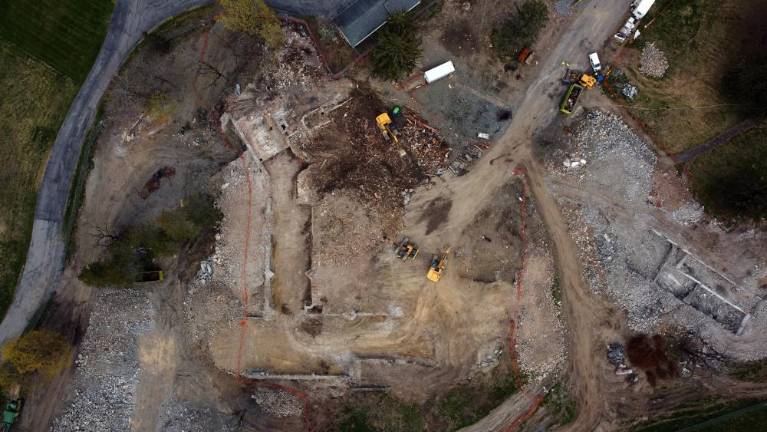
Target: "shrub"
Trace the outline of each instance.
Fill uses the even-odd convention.
[[[220,18],[225,27],[230,30],[234,31],[247,33],[259,36],[270,48],[278,48],[284,41],[284,35],[281,28],[280,20],[274,11],[265,4],[264,0],[219,0],[224,11]]]
[[[156,257],[168,257],[178,254],[184,247],[198,238],[203,232],[217,230],[223,215],[209,195],[198,194],[188,197],[182,206],[176,209],[164,211],[153,223],[130,226],[114,237],[108,247],[106,258],[88,265],[82,271],[79,278],[88,285],[99,286],[127,285],[135,281],[142,272],[156,270],[157,266],[154,261]]]
[[[499,56],[503,58],[512,58],[521,50],[532,45],[535,41],[540,31],[548,21],[548,9],[545,3],[540,0],[525,0],[522,4],[518,5],[516,11],[498,28],[493,31],[491,35],[493,46]]]
[[[70,358],[71,348],[68,342],[59,334],[51,331],[43,330],[33,330],[6,344],[3,348],[3,358],[22,376],[26,375],[39,374],[47,378],[53,377],[63,369]],[[8,368],[5,364],[3,368]],[[8,373],[7,369],[3,373]]]
[[[378,42],[371,54],[372,74],[379,78],[387,80],[397,80],[409,74],[415,67],[417,61],[421,54],[421,40],[416,31],[416,27],[412,20],[411,16],[405,13],[398,13],[390,16],[385,27],[378,33]]]

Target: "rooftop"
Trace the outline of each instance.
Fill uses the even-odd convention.
[[[345,9],[335,18],[335,22],[344,37],[351,46],[355,47],[366,39],[386,23],[388,16],[396,12],[409,11],[416,7],[420,2],[420,0],[358,0]]]

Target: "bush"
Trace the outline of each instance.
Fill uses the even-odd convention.
[[[127,285],[134,282],[142,272],[157,270],[155,258],[168,257],[178,254],[184,247],[198,238],[204,231],[217,231],[223,215],[215,205],[213,198],[208,195],[194,195],[187,198],[181,207],[163,212],[152,224],[143,224],[129,227],[113,238],[108,248],[106,258],[88,265],[82,271],[79,278],[88,285],[99,286]]]
[[[501,27],[494,30],[491,35],[493,46],[497,53],[501,58],[512,58],[520,51],[524,48],[532,45],[535,41],[540,31],[548,21],[548,9],[545,3],[540,0],[525,0],[522,4],[518,5],[515,13],[503,23]]]
[[[412,20],[411,16],[405,13],[398,13],[390,16],[385,26],[378,34],[377,44],[371,53],[372,74],[379,78],[394,81],[407,75],[412,72],[421,53],[421,40],[416,31],[416,27]]]
[[[22,377],[34,374],[38,374],[47,378],[51,378],[61,371],[66,365],[70,357],[71,348],[68,342],[59,334],[51,331],[43,330],[33,330],[6,344],[3,348],[3,358]],[[4,365],[0,369],[4,378],[8,376],[8,365]]]
[[[278,48],[284,41],[284,35],[281,28],[281,23],[279,18],[274,11],[265,4],[264,0],[219,0],[224,11],[220,18],[225,27],[230,30],[234,31],[247,33],[259,36],[270,48]]]

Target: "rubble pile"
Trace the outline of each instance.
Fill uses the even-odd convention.
[[[154,328],[152,307],[146,292],[125,288],[100,290],[93,305],[87,332],[81,344],[79,353],[75,363],[76,368],[71,401],[60,416],[54,419],[51,430],[55,432],[85,431],[130,430],[130,423],[135,403],[135,396],[141,370],[138,355],[138,337]]]
[[[251,397],[264,411],[274,417],[281,418],[295,416],[299,416],[303,414],[303,404],[298,398],[291,394],[281,390],[269,388],[258,388]]]
[[[203,407],[193,407],[188,404],[179,401],[174,397],[172,397],[163,404],[160,414],[161,418],[157,425],[162,425],[162,431],[167,432],[207,432],[211,431],[232,432],[239,430],[238,424],[240,420],[235,416],[227,416],[211,408]]]
[[[365,89],[358,89],[353,92],[351,100],[329,113],[330,121],[328,125],[318,130],[314,138],[303,142],[302,149],[312,166],[311,179],[303,179],[315,188],[321,203],[314,211],[315,215],[338,212],[331,204],[341,195],[350,199],[363,209],[369,222],[359,218],[355,223],[343,222],[343,228],[336,227],[347,243],[366,250],[373,248],[385,241],[384,236],[393,237],[401,226],[404,207],[413,189],[446,165],[446,159],[449,149],[436,131],[413,113],[405,114],[398,132],[399,144],[384,136],[376,125],[375,117],[387,109],[375,94]],[[319,249],[343,258],[353,256],[352,250],[345,251],[321,245]],[[346,234],[356,237],[369,226],[370,230],[356,241],[349,241]],[[325,234],[325,229],[334,230],[333,226],[323,226],[320,220],[320,228],[312,231]],[[330,195],[337,197],[324,199]],[[357,229],[356,224],[365,229]],[[344,217],[335,217],[343,221]]]
[[[316,82],[320,80],[324,73],[321,62],[314,46],[308,34],[304,34],[294,31],[286,32],[285,48],[280,52],[274,65],[274,71],[264,75],[274,81],[267,87],[278,92],[291,87],[297,86],[307,91],[314,87]]]
[[[444,167],[450,152],[449,148],[445,142],[440,136],[437,131],[411,112],[406,115],[406,121],[405,125],[401,130],[401,138],[405,146],[410,150],[410,154],[415,158],[418,165],[425,175],[436,175],[439,170]]]
[[[318,256],[320,261],[328,260],[330,262],[340,264],[348,263],[352,258],[370,252],[383,240],[385,229],[384,222],[377,211],[366,205],[362,206],[358,205],[366,201],[354,191],[335,191],[325,196],[313,210],[312,224],[313,228],[313,251]],[[402,213],[390,213],[390,217],[396,220],[401,219]],[[343,243],[345,247],[338,247],[339,243]]]
[[[209,258],[210,266],[209,276],[202,275],[214,282],[219,282],[230,288],[235,296],[242,296],[242,276],[247,279],[249,289],[249,307],[256,311],[261,311],[262,289],[265,282],[264,270],[271,255],[270,242],[263,239],[271,233],[266,199],[269,189],[268,180],[265,175],[255,175],[258,169],[249,153],[245,153],[241,158],[233,161],[221,170],[222,180],[221,193],[217,203],[224,215],[220,232],[216,237],[214,255]],[[241,270],[244,264],[246,239],[248,244],[246,273]],[[251,209],[246,206],[250,195]]]
[[[653,42],[646,44],[641,54],[640,61],[640,72],[645,75],[654,78],[662,78],[665,74],[669,66],[668,61],[664,52],[655,46]]]

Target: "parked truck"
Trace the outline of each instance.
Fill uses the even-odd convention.
[[[638,29],[638,25],[639,21],[646,16],[650,9],[654,4],[656,0],[634,0],[631,6],[631,15],[623,25],[619,31],[613,36],[619,43],[623,43],[630,38],[633,40],[639,36],[640,32]]]
[[[633,17],[637,20],[642,19],[648,12],[655,2],[655,0],[636,0],[632,3],[631,12]]]
[[[561,112],[567,115],[571,115],[577,103],[578,98],[583,91],[584,87],[577,83],[572,83],[568,88],[560,104],[560,112]]]

